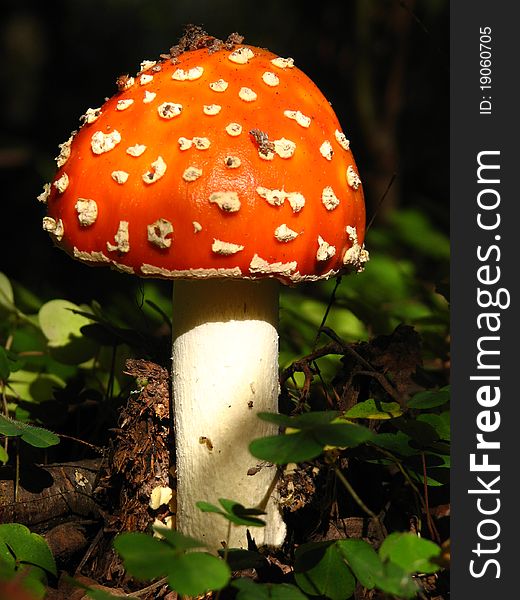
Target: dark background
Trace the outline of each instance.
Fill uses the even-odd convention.
[[[138,285],[129,277],[103,269],[92,269],[76,263],[53,247],[40,225],[45,208],[35,200],[45,182],[53,177],[58,144],[66,140],[87,107],[96,107],[116,91],[115,78],[122,73],[135,74],[142,59],[153,59],[176,43],[187,23],[199,24],[216,37],[226,38],[234,30],[244,35],[246,43],[266,47],[282,56],[288,56],[317,83],[332,104],[350,141],[366,191],[368,220],[372,216],[394,173],[395,179],[375,222],[384,229],[393,210],[411,207],[422,212],[441,233],[448,233],[449,139],[449,6],[447,0],[323,0],[319,2],[266,0],[262,2],[222,0],[3,0],[0,27],[0,49],[2,56],[2,91],[0,101],[0,171],[3,207],[0,269],[13,279],[37,290],[42,298],[60,295],[79,302],[101,297],[115,286],[125,289]]]

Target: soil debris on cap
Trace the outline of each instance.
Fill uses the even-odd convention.
[[[229,35],[227,39],[224,41],[210,35],[200,26],[190,24],[185,27],[184,32],[178,43],[170,48],[169,54],[162,54],[161,58],[165,60],[170,60],[175,65],[178,61],[178,57],[185,52],[188,51],[206,48],[210,54],[218,51],[223,48],[227,50],[233,50],[235,46],[242,43],[244,37],[236,32]]]

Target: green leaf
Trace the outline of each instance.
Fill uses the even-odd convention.
[[[187,553],[172,560],[168,570],[168,578],[169,584],[173,590],[184,596],[199,596],[211,590],[219,590],[225,587],[228,583],[231,576],[231,572],[229,567],[225,562],[218,558],[209,554],[198,552]]]
[[[232,581],[231,586],[238,590],[237,596],[237,600],[306,600],[307,597],[295,586],[291,584],[272,584],[268,583],[264,584],[256,583],[249,579],[243,578]]]
[[[13,577],[16,573],[17,565],[16,560],[12,553],[7,546],[0,538],[0,580],[5,579],[9,579]]]
[[[38,403],[46,401],[53,398],[55,388],[65,388],[65,382],[54,373],[41,373],[24,369],[12,374],[8,382],[8,391],[26,401]]]
[[[11,372],[9,361],[6,350],[3,346],[0,346],[0,380],[4,381],[4,383],[8,379]]]
[[[3,600],[18,600],[21,598],[32,600],[39,600],[44,598],[46,592],[46,588],[42,582],[37,580],[36,575],[27,569],[22,569],[17,572],[13,572],[9,574],[5,573],[0,573],[0,598]],[[2,565],[0,561],[0,571]]]
[[[408,599],[415,598],[419,588],[413,579],[404,569],[392,562],[387,562],[383,564],[383,576],[377,578],[376,587],[387,593],[399,598]]]
[[[257,517],[261,515],[265,515],[266,512],[254,507],[245,507],[241,504],[235,501],[227,499],[219,499],[219,502],[223,507],[229,516],[229,520],[238,525],[255,526],[265,526],[265,522]]]
[[[364,587],[371,589],[375,587],[379,578],[383,577],[384,573],[382,561],[372,546],[363,540],[353,539],[345,539],[343,540],[338,540],[336,544],[340,552],[347,561],[351,569],[356,577]]]
[[[91,323],[90,319],[76,312],[80,310],[80,307],[73,303],[62,299],[55,299],[46,303],[41,307],[38,315],[41,328],[48,341],[49,345],[55,347],[67,345],[73,337],[81,337],[81,327]]]
[[[260,413],[260,417],[288,428],[285,434],[256,439],[249,446],[250,451],[255,457],[279,464],[286,464],[290,462],[303,462],[319,456],[326,446],[343,447],[354,447],[372,439],[374,435],[369,429],[356,424],[346,422],[338,419],[339,412],[334,411],[315,411],[292,417],[268,413]]]
[[[114,541],[114,546],[117,551],[123,558],[125,566],[130,573],[137,578],[143,580],[152,579],[156,577],[162,577],[169,573],[172,561],[175,558],[176,554],[168,544],[158,539],[142,533],[131,532],[118,535]]]
[[[436,431],[438,435],[441,440],[450,440],[450,421],[449,412],[447,411],[441,415],[430,413],[423,413],[417,416],[417,420],[428,424]]]
[[[56,434],[48,430],[17,421],[0,414],[0,433],[8,437],[16,436],[20,436],[22,440],[34,447],[45,448],[60,443],[60,438]]]
[[[444,388],[439,390],[433,391],[430,390],[417,393],[407,402],[407,406],[410,408],[422,410],[434,408],[446,404],[450,399],[450,393],[448,388]]]
[[[10,311],[15,310],[14,305],[14,297],[12,285],[7,277],[4,273],[0,272],[0,307],[8,309]]]
[[[395,402],[378,402],[372,398],[365,401],[358,403],[346,412],[344,416],[349,419],[358,418],[381,420],[396,418],[402,415],[402,411],[400,405]]]
[[[264,568],[270,565],[266,558],[257,552],[246,550],[244,549],[232,548],[227,551],[227,562],[232,571],[240,571],[246,569],[253,569]],[[225,550],[223,549],[218,551],[221,557],[225,555]]]
[[[441,466],[437,467],[428,468],[426,480],[426,485],[433,487],[439,487],[448,484],[450,480],[450,470],[445,467]],[[422,468],[419,470],[408,469],[411,478],[415,481],[422,485],[424,484],[424,475]]]
[[[18,563],[26,563],[38,567],[55,575],[57,574],[54,558],[45,540],[40,535],[33,533],[25,526],[17,523],[0,525],[0,545],[7,546],[14,555]],[[5,556],[5,549],[0,554]]]
[[[451,440],[451,414],[449,410],[441,413],[439,416],[443,424],[441,431],[442,431],[441,439],[449,441]]]
[[[394,231],[404,243],[421,252],[426,256],[436,259],[448,259],[450,254],[450,246],[449,239],[442,233],[434,228],[428,216],[424,213],[415,209],[402,209],[391,213],[391,223]]]
[[[313,459],[321,454],[323,450],[323,445],[317,442],[309,431],[299,431],[299,432],[274,436],[263,437],[252,441],[249,446],[250,453],[257,458],[277,464],[286,464],[292,462],[298,463]]]
[[[18,354],[10,350],[6,350],[5,352],[8,363],[8,366],[10,373],[16,372],[22,368],[23,364],[22,360],[19,358]]]
[[[3,446],[0,445],[0,462],[4,463],[5,464],[8,460],[8,454]]]
[[[14,352],[6,350],[3,346],[0,346],[0,380],[6,382],[12,372],[16,371],[21,368],[22,363],[19,361],[17,356]]]
[[[221,589],[227,585],[231,574],[228,565],[217,557],[201,552],[183,552],[203,544],[194,539],[175,532],[170,532],[164,541],[141,533],[122,533],[114,540],[114,546],[123,558],[125,566],[132,575],[139,579],[150,579],[167,576],[171,587],[181,595],[200,595],[209,590],[216,590]],[[164,531],[160,527],[160,534],[165,535]]]
[[[40,326],[48,341],[49,348],[53,357],[66,364],[79,364],[94,356],[97,346],[92,340],[84,336],[81,331],[82,327],[93,322],[84,314],[79,314],[81,308],[67,300],[55,299],[44,304],[40,309],[38,316]]]
[[[441,552],[440,547],[431,541],[417,536],[411,533],[402,533],[396,532],[389,535],[383,542],[379,550],[379,554],[382,559],[390,561],[402,568],[407,574],[422,573],[430,574],[437,571],[440,567],[430,560],[439,556]]]
[[[40,568],[32,565],[22,564],[16,572],[15,580],[20,586],[16,590],[12,590],[13,595],[9,596],[9,600],[18,598],[18,590],[23,593],[30,594],[31,600],[43,600],[46,595],[47,572]]]
[[[223,514],[223,513],[222,509],[215,505],[211,503],[204,501],[198,501],[197,503],[196,501],[196,506],[203,512],[214,513],[219,514]]]
[[[167,527],[160,527],[154,526],[153,529],[165,539],[167,543],[175,549],[183,551],[192,549],[205,547],[204,543],[194,538],[184,535],[177,531]]]
[[[122,339],[102,324],[98,323],[90,323],[81,327],[81,333],[88,338],[93,340],[100,345],[109,346],[111,347],[122,343]]]
[[[387,450],[392,453],[404,456],[411,456],[417,454],[417,449],[411,447],[409,442],[413,439],[402,431],[399,431],[395,433],[379,433],[370,441],[375,445]]]
[[[229,521],[236,525],[249,526],[265,526],[265,521],[264,521],[255,517],[265,514],[265,512],[255,508],[247,508],[235,501],[227,499],[219,499],[219,502],[224,510],[210,503],[202,501],[196,503],[196,505],[201,511],[219,514]]]
[[[412,438],[414,443],[420,448],[425,448],[439,440],[439,435],[432,426],[427,423],[419,421],[416,419],[409,419],[401,418],[393,423],[400,430]]]
[[[347,447],[354,447],[366,442],[371,441],[375,435],[372,431],[365,427],[360,425],[350,423],[338,422],[327,425],[322,425],[317,427],[312,430],[312,434],[315,439],[324,446]]]
[[[328,542],[302,544],[296,551],[295,558],[294,575],[296,583],[305,593],[314,596],[326,596],[332,600],[345,600],[353,594],[356,585],[354,577],[335,544]]]
[[[281,414],[260,412],[257,416],[263,420],[278,424],[280,426],[300,430],[311,429],[317,426],[329,423],[339,416],[341,414],[336,411],[313,411],[294,416],[289,416]]]

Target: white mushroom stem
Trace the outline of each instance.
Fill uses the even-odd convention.
[[[278,283],[274,281],[207,280],[203,281],[178,281],[174,285],[173,320],[173,389],[177,483],[177,529],[183,533],[204,541],[210,550],[217,551],[228,538],[228,522],[218,515],[201,512],[194,504],[200,500],[218,504],[219,497],[234,500],[248,507],[259,505],[270,488],[277,469],[253,457],[247,448],[254,438],[276,434],[276,426],[258,419],[257,412],[277,412],[278,390]],[[285,536],[285,529],[274,493],[267,504],[266,527],[249,529],[257,544],[281,545]],[[229,546],[247,548],[246,528],[232,526]]]

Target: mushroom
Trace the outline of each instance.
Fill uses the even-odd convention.
[[[278,389],[278,283],[290,285],[324,279],[349,271],[361,271],[368,255],[364,247],[365,210],[362,188],[349,144],[331,107],[314,83],[288,59],[248,45],[222,44],[212,48],[196,48],[156,63],[147,62],[138,76],[119,78],[119,91],[98,109],[88,109],[79,130],[61,147],[57,175],[39,198],[48,205],[43,225],[58,246],[87,265],[104,265],[143,277],[174,278],[172,371],[178,507],[177,529],[204,541],[214,551],[227,539],[227,524],[195,508],[196,500],[215,502],[221,497],[233,499],[246,506],[261,505],[275,477],[275,467],[253,459],[247,447],[253,438],[274,434],[273,425],[257,418],[259,411],[277,412]],[[266,527],[253,532],[257,544],[281,545],[286,532],[274,492],[266,505]],[[248,547],[244,528],[233,528],[230,546]]]

